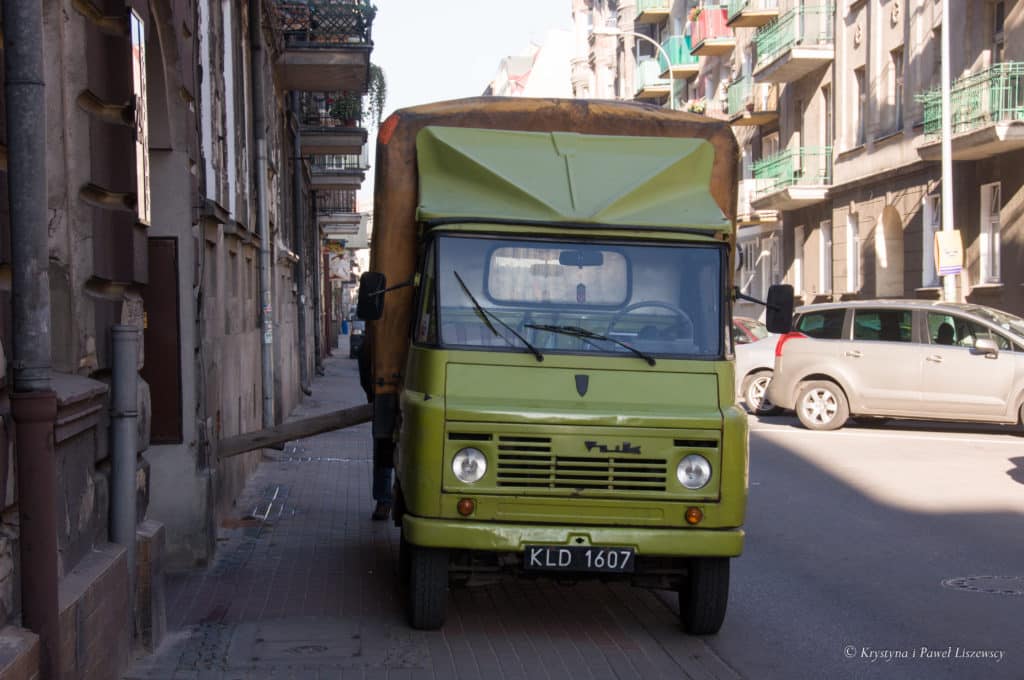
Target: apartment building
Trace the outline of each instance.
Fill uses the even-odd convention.
[[[628,29],[660,42],[650,52],[637,40],[635,71],[618,69],[620,80],[634,76],[634,86],[615,94],[669,106],[668,87],[675,84],[674,106],[708,115],[728,118],[742,148],[738,209],[740,262],[738,282],[745,293],[760,297],[771,283],[792,282],[800,302],[853,298],[896,297],[939,298],[942,289],[933,258],[934,233],[941,229],[940,38],[944,23],[941,0],[640,0],[616,5],[614,20],[603,3],[575,0],[578,51],[575,69],[578,96],[588,96],[602,72],[591,64],[617,64],[599,52],[595,26],[618,26],[620,42]],[[1024,29],[1024,3],[1014,0],[951,0],[950,25],[957,27],[951,58],[953,89],[954,226],[962,237],[965,259],[955,290],[958,298],[1024,314],[1024,278],[1020,211],[1022,109],[1020,49],[1012,38]],[[759,314],[757,306],[739,303],[739,312]]]
[[[163,628],[163,570],[204,562],[213,556],[217,527],[256,464],[259,453],[221,459],[218,441],[282,421],[299,402],[329,337],[324,314],[331,292],[320,256],[328,227],[317,211],[338,190],[357,189],[364,175],[366,134],[357,108],[369,80],[373,6],[361,0],[29,0],[5,4],[3,31],[4,86],[0,92],[0,334],[0,448],[7,457],[0,469],[4,496],[0,544],[0,661],[12,677],[115,678],[136,652],[159,645]]]

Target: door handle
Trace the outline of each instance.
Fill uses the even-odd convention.
[[[862,358],[862,352],[857,350],[851,350],[844,353],[846,357],[857,358]]]
[[[926,356],[926,361],[934,363],[943,363],[943,358],[939,355],[932,355],[927,357]]]

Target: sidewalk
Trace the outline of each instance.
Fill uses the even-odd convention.
[[[217,557],[209,567],[168,579],[168,638],[156,655],[139,660],[126,679],[186,680],[412,678],[727,678],[738,677],[700,639],[686,637],[678,626],[673,596],[618,585],[584,584],[571,587],[528,581],[476,589],[451,590],[447,625],[439,632],[415,631],[406,625],[397,580],[398,531],[391,522],[372,522],[370,424],[289,443],[284,451],[265,458],[237,502],[237,514],[219,529]],[[347,336],[325,366],[326,374],[313,382],[313,394],[294,413],[297,418],[363,403],[355,361],[347,358]]]

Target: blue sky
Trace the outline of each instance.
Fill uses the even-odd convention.
[[[378,10],[373,27],[374,48],[370,59],[383,68],[388,83],[388,92],[385,116],[397,109],[430,102],[480,95],[496,73],[501,59],[506,56],[523,52],[531,41],[542,42],[549,28],[571,28],[571,0],[411,0],[375,0]],[[373,190],[372,168],[358,196],[365,209],[369,209]],[[374,149],[371,142],[369,163],[374,164]]]

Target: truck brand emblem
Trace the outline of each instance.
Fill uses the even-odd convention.
[[[575,381],[576,389],[578,393],[581,397],[585,396],[588,390],[589,382],[589,376],[585,375],[575,375]]]
[[[618,453],[641,454],[641,446],[632,446],[630,442],[626,441],[621,443],[617,448],[610,448],[605,444],[601,444],[592,440],[587,440],[583,443],[589,453],[596,448],[601,453]]]

